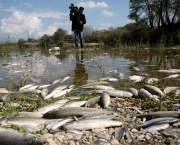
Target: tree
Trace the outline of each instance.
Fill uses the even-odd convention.
[[[66,33],[65,30],[64,30],[60,28],[56,30],[58,31],[54,32],[53,37],[53,38],[55,42],[59,42],[63,40]]]
[[[130,19],[135,20],[136,23],[146,23],[150,28],[154,28],[154,26],[165,26],[172,27],[172,26],[175,22],[179,21],[180,11],[180,1],[178,0],[130,0],[130,8],[131,10],[129,15],[128,16]]]

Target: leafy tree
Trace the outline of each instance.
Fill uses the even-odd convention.
[[[180,11],[180,1],[178,0],[130,0],[130,8],[131,10],[129,15],[128,16],[130,19],[135,20],[136,23],[144,23],[151,28],[154,28],[154,26],[165,26],[172,27],[172,26],[175,22],[179,21]]]

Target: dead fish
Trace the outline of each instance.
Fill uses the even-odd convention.
[[[134,88],[128,88],[125,90],[133,94],[133,96],[137,98],[138,96],[138,90]]]
[[[62,83],[70,78],[68,75],[67,77],[63,78],[60,83]]]
[[[102,81],[98,81],[100,82],[95,82],[89,83],[85,85],[79,87],[84,87],[98,85],[108,85],[108,82]]]
[[[100,78],[100,81],[106,81],[115,82],[120,81],[116,78],[107,77],[105,78]]]
[[[80,107],[84,105],[87,101],[78,101],[74,102],[69,102],[61,106],[61,108],[66,107]]]
[[[42,99],[43,98],[45,98],[47,96],[48,92],[48,88],[44,88],[41,92]]]
[[[179,94],[180,96],[180,89],[179,89],[178,90],[177,89],[175,93],[177,97]]]
[[[125,126],[124,123],[121,127],[116,130],[115,129],[114,136],[118,141],[120,141],[123,136],[123,134],[125,130]]]
[[[67,93],[68,93],[73,89],[71,88],[72,89],[67,89],[59,92],[52,96],[53,98],[57,98],[62,96],[66,94]]]
[[[29,84],[27,85],[26,85],[20,88],[19,91],[21,91],[29,88],[35,84]]]
[[[58,101],[55,102],[51,104],[50,104],[40,107],[35,110],[34,111],[34,112],[38,112],[42,114],[44,114],[49,111],[55,109],[56,109],[64,105],[64,103],[65,102],[61,103]],[[67,102],[69,100],[64,101]]]
[[[87,130],[101,128],[111,127],[120,126],[122,125],[122,122],[112,120],[96,119],[85,119],[83,120],[75,121],[71,123],[64,125],[64,130],[70,129],[83,130]]]
[[[56,79],[58,80],[54,80],[52,83],[52,85],[57,83],[61,81],[61,79]]]
[[[99,113],[97,112],[101,113],[106,112],[104,113],[108,112],[109,112],[109,111],[102,109],[89,108],[81,107],[67,107],[63,108],[55,109],[44,114],[43,117],[44,118],[54,119],[59,118],[71,117],[76,116],[78,117],[92,113],[96,113],[94,112]]]
[[[38,87],[41,88],[43,89],[48,87],[52,85],[50,84],[46,84]]]
[[[3,145],[38,145],[43,144],[44,141],[40,141],[42,140],[37,136],[29,133],[21,133],[12,129],[8,129],[0,128],[0,144]]]
[[[11,124],[20,125],[28,125],[37,126],[39,124],[43,124],[49,121],[48,119],[33,117],[35,118],[29,117],[24,118],[26,117],[14,117],[16,118],[12,118],[6,119],[6,118],[1,121],[1,124],[6,125],[13,125]]]
[[[144,129],[138,132],[139,133],[144,133],[149,132],[153,134],[157,131],[164,130],[162,129],[167,129],[169,126],[169,124],[162,124],[158,125],[154,125]]]
[[[137,67],[133,67],[134,70],[137,71],[142,71]]]
[[[67,89],[67,85],[61,85],[63,86],[59,86],[53,89],[53,91],[57,90],[61,91],[65,89],[66,87]]]
[[[96,103],[100,101],[100,96],[96,97],[90,99],[85,103],[85,107],[89,107],[87,108],[92,107],[96,104]]]
[[[55,130],[59,128],[65,124],[74,120],[75,119],[70,118],[66,118],[68,119],[65,119],[59,122],[51,128],[51,130]]]
[[[163,118],[158,118],[147,121],[144,123],[137,126],[136,127],[137,129],[141,128],[145,128],[153,125],[163,124],[168,123],[172,123],[177,122],[180,120],[176,118],[166,117],[161,117]]]
[[[179,77],[179,74],[175,74],[171,75],[167,77],[163,78],[166,79],[171,79]]]
[[[0,88],[0,93],[5,94],[7,94],[11,92],[12,91],[9,91],[5,88]]]
[[[94,140],[93,145],[110,145],[112,144],[108,142],[105,140],[99,139],[95,141]]]
[[[92,86],[86,86],[82,88],[92,89],[105,90],[114,90],[114,88],[109,86],[99,85],[96,85]]]
[[[108,108],[110,103],[111,103],[111,100],[109,94],[105,92],[104,91],[101,95],[100,99],[100,103],[103,109],[107,109]]]
[[[167,137],[174,137],[178,139],[180,139],[180,130],[166,129],[159,132],[161,133],[161,134]]]
[[[138,93],[139,96],[144,99],[148,99],[146,98],[152,99],[152,94],[146,90],[142,88],[141,88]]]
[[[152,101],[156,102],[159,101],[159,96],[155,95],[152,95]]]
[[[144,89],[145,89],[151,93],[157,95],[164,96],[165,95],[160,89],[155,86],[148,85],[144,85]]]
[[[55,94],[61,91],[62,90],[55,90],[53,91],[45,97],[44,98],[44,99],[48,99],[52,98]]]
[[[41,91],[37,89],[28,89],[20,91],[20,93],[31,94],[37,94],[41,93]]]
[[[167,70],[159,70],[156,72],[167,73],[176,73],[180,72],[179,70],[175,69],[171,69]]]
[[[122,90],[101,90],[100,93],[106,92],[107,93],[111,96],[113,97],[126,98],[132,97],[134,95],[132,93]],[[98,92],[98,90],[95,91]]]
[[[136,117],[141,117],[152,118],[156,118],[167,117],[180,118],[180,112],[178,111],[158,111],[160,112],[155,112],[143,114],[136,115]]]
[[[29,118],[27,117],[36,118],[41,118],[43,115],[41,113],[37,112],[19,112],[16,117],[23,117],[27,118],[25,117]]]
[[[126,129],[125,135],[128,141],[128,143],[132,143],[133,141],[133,139],[131,134],[128,129],[127,131]]]
[[[167,94],[171,92],[172,91],[174,91],[180,88],[180,87],[166,87],[163,92],[165,93],[163,94]]]
[[[143,81],[145,77],[141,76],[133,75],[134,76],[129,76],[128,79],[135,82],[139,82]]]

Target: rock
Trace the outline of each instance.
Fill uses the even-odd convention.
[[[65,136],[68,140],[74,139],[74,135],[70,133],[66,133]]]
[[[143,134],[138,136],[137,135],[138,140],[142,141],[142,139],[143,141],[145,136]]]
[[[146,133],[145,138],[146,140],[150,140],[152,138],[147,134]]]
[[[47,145],[57,145],[53,140],[48,138],[47,140],[46,138],[46,142],[49,144]]]
[[[111,140],[111,144],[114,145],[119,145],[120,144],[118,140],[114,138]]]
[[[83,135],[76,135],[74,138],[75,141],[80,140],[82,136]]]
[[[130,131],[133,133],[138,133],[138,130],[134,128]]]
[[[68,145],[75,145],[74,141],[69,141]]]

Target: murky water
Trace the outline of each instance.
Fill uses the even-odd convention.
[[[161,50],[144,48],[146,49],[115,49],[97,50],[75,51],[62,51],[54,53],[44,54],[39,51],[35,51],[30,53],[25,53],[21,54],[17,52],[13,52],[8,54],[0,54],[0,86],[6,86],[10,87],[13,85],[8,81],[12,77],[12,81],[18,83],[23,77],[27,77],[27,81],[26,84],[33,83],[42,84],[42,85],[51,83],[57,79],[61,79],[67,76],[70,76],[70,79],[68,80],[68,84],[73,84],[77,86],[85,84],[93,80],[97,80],[104,77],[114,77],[120,80],[123,74],[125,78],[134,75],[144,75],[150,77],[155,77],[161,79],[171,74],[157,72],[157,70],[162,69],[180,69],[180,49],[169,49]],[[178,81],[180,77],[175,80]],[[139,70],[133,69],[138,68]]]

